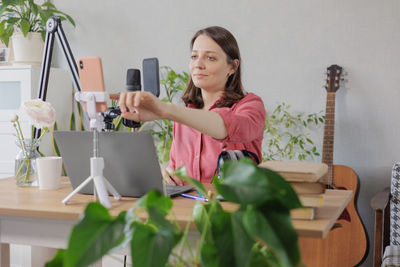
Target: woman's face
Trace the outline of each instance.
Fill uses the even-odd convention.
[[[217,43],[211,38],[206,35],[199,35],[195,40],[193,45],[189,67],[191,77],[195,86],[207,91],[212,92],[224,91],[228,76],[234,73],[234,69],[232,65],[227,63],[227,55]]]

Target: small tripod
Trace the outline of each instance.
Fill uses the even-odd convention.
[[[68,201],[85,186],[91,181],[93,180],[94,184],[94,199],[97,196],[101,204],[110,209],[111,205],[108,195],[109,191],[114,197],[117,200],[121,199],[120,195],[116,190],[107,180],[103,175],[104,163],[104,159],[98,156],[98,131],[101,131],[103,118],[100,113],[96,112],[96,102],[106,102],[106,93],[102,92],[76,92],[75,97],[77,101],[83,101],[87,103],[87,109],[88,115],[90,119],[90,127],[93,132],[93,156],[90,160],[90,176],[84,181],[61,202],[66,205]]]

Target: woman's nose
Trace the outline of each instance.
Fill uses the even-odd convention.
[[[197,58],[194,63],[194,66],[197,68],[203,69],[205,66],[203,59],[199,58]]]

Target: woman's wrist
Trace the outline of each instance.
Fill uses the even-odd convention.
[[[174,106],[176,106],[172,103],[163,102],[164,106],[163,111],[164,109],[163,114],[163,118],[161,119],[172,120],[173,120],[173,114]]]

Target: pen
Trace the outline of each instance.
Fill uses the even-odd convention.
[[[183,193],[181,194],[180,195],[184,197],[193,199],[202,201],[206,201],[207,203],[208,199],[206,198],[197,196]]]
[[[199,195],[199,196],[204,198],[204,197],[198,189],[195,189],[196,191]]]

